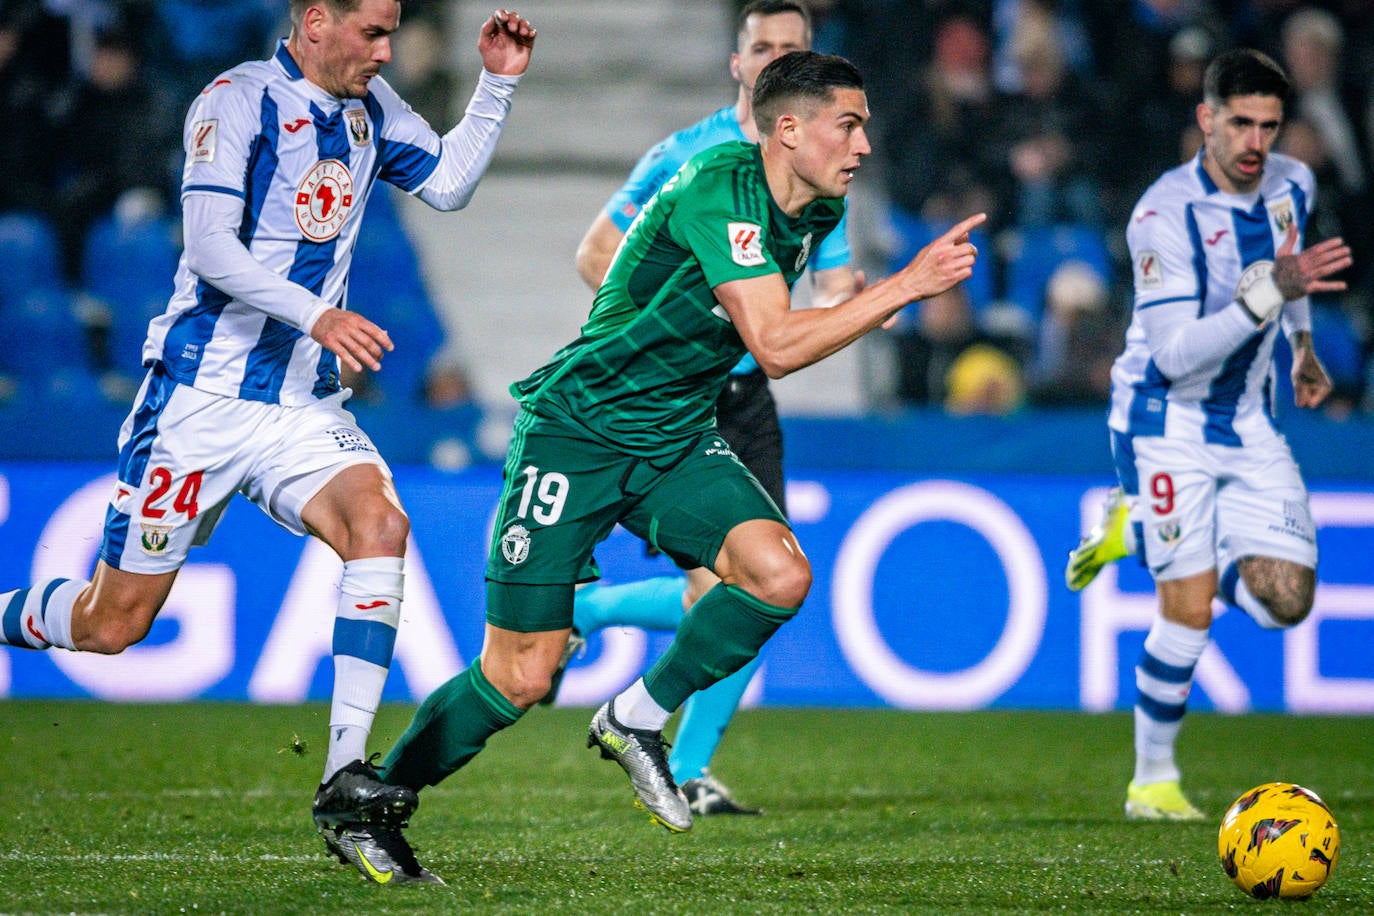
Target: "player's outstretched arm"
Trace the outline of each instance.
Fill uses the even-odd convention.
[[[792,310],[789,291],[780,273],[723,283],[713,289],[716,297],[729,314],[744,342],[769,378],[779,378],[833,354],[880,325],[910,302],[937,295],[971,276],[978,250],[968,241],[970,231],[987,219],[984,213],[966,219],[922,249],[903,270],[857,292],[854,296],[832,308]]]
[[[478,48],[484,69],[491,73],[511,76],[523,74],[528,67],[537,32],[529,21],[513,11],[497,10],[484,22],[479,35]]]

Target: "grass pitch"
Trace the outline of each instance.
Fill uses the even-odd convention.
[[[1216,818],[1199,825],[1127,824],[1120,813],[1132,760],[1130,715],[1018,712],[916,714],[881,710],[753,710],[740,713],[717,758],[716,769],[743,801],[767,808],[765,817],[700,819],[690,834],[672,837],[635,808],[624,774],[583,746],[591,710],[536,709],[449,783],[427,790],[408,834],[422,861],[447,880],[448,886],[377,887],[325,855],[309,818],[309,803],[321,766],[327,708],[201,704],[128,707],[93,703],[0,701],[0,747],[6,765],[0,823],[0,913],[217,913],[660,912],[664,913],[1059,912],[1202,913],[1222,911],[1374,912],[1374,719],[1190,715],[1180,745],[1192,800]],[[1331,882],[1306,903],[1253,902],[1228,883],[1216,860],[1216,828],[1226,805],[1251,785],[1278,779],[1308,784],[1330,803],[1342,830],[1343,850]],[[374,731],[374,746],[384,749],[408,723],[410,707],[385,707]]]

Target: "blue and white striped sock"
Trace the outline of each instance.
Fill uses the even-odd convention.
[[[45,649],[51,645],[74,650],[71,634],[72,605],[89,583],[83,580],[55,578],[41,581],[29,587],[0,594],[0,643],[22,648]]]
[[[1136,669],[1135,739],[1136,761],[1134,781],[1140,784],[1177,780],[1180,775],[1174,758],[1174,747],[1186,710],[1186,702],[1192,686],[1195,667],[1209,640],[1209,630],[1196,630],[1157,616],[1146,639],[1140,662]]]
[[[366,759],[366,745],[392,659],[400,616],[403,587],[403,557],[382,557],[353,560],[344,564],[333,635],[333,657],[335,674],[330,717],[330,734],[323,781],[327,781],[336,771],[355,759]]]

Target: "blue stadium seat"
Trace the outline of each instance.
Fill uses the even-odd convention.
[[[10,302],[22,300],[32,289],[49,290],[60,289],[64,285],[61,278],[58,241],[54,229],[44,217],[32,213],[11,212],[0,214],[0,308]]]
[[[1337,392],[1359,391],[1363,381],[1363,358],[1359,336],[1346,312],[1337,306],[1314,302],[1312,307],[1313,333],[1313,344],[1315,351],[1327,370]]]
[[[383,370],[377,380],[390,401],[411,401],[420,397],[423,377],[430,360],[444,344],[444,330],[438,319],[433,302],[423,282],[417,256],[396,211],[387,188],[379,186],[375,189],[364,214],[364,220],[354,252],[349,278],[348,307],[364,315],[388,331],[397,349],[383,358]]]
[[[88,361],[83,330],[73,315],[69,295],[58,286],[33,287],[16,298],[4,302],[2,311],[5,329],[11,343],[0,350],[0,372],[8,373],[39,388],[44,387],[48,378],[69,367],[86,368]]]
[[[82,283],[84,291],[107,305],[110,311],[110,353],[115,369],[122,372],[136,372],[141,361],[140,353],[149,321],[164,310],[172,292],[174,276],[180,254],[180,240],[176,222],[169,216],[145,214],[133,219],[122,219],[113,212],[94,223],[87,235],[82,262]]]
[[[1068,260],[1082,261],[1099,273],[1110,287],[1113,275],[1111,256],[1106,239],[1100,230],[1092,226],[1076,224],[1062,224],[1050,226],[1010,229],[1003,251],[1007,264],[1006,298],[1038,321],[1043,311],[1046,287],[1050,277],[1058,266]]]
[[[889,207],[889,219],[897,237],[897,245],[890,255],[888,266],[889,272],[895,272],[905,266],[921,249],[948,230],[953,223],[936,223],[898,207]],[[987,234],[976,229],[969,237],[981,253],[975,265],[974,273],[964,285],[975,314],[979,313],[996,299],[996,267],[993,247]]]

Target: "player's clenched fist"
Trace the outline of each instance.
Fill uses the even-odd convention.
[[[515,76],[522,74],[528,66],[537,31],[527,19],[512,11],[497,10],[484,22],[479,35],[478,50],[486,70],[495,74]]]

